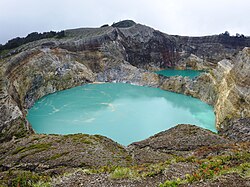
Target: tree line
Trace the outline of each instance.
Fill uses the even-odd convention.
[[[224,31],[226,32],[220,34],[220,36],[233,37],[240,38],[244,38],[246,37],[242,34],[236,33],[236,35],[235,36],[231,36],[229,32],[228,31]]]
[[[44,33],[33,32],[29,34],[25,37],[17,37],[10,40],[4,45],[1,45],[0,43],[0,51],[4,50],[8,50],[13,49],[27,43],[35,41],[42,39],[49,38],[53,38],[53,37],[57,38],[61,38],[65,37],[65,32],[63,31],[58,32],[52,31],[48,32],[42,32]]]

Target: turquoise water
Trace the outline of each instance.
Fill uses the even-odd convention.
[[[191,78],[191,79],[196,77],[200,75],[200,74],[204,72],[205,71],[193,70],[176,70],[169,69],[165,70],[158,71],[155,73],[169,77],[174,76],[180,76],[187,77]]]
[[[124,145],[127,145],[133,142],[141,140],[181,123],[193,124],[215,131],[215,118],[212,107],[204,103],[197,99],[183,95],[165,91],[157,88],[144,87],[127,84],[117,83],[106,83],[104,84],[90,84],[58,92],[44,97],[37,101],[29,111],[27,117],[33,128],[37,133],[56,134],[68,134],[77,133],[98,134],[106,136]]]

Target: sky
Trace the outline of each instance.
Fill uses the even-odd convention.
[[[131,19],[138,23],[152,27],[168,34],[172,34],[190,36],[200,36],[218,34],[228,31],[232,35],[239,33],[250,37],[250,0],[0,0],[0,44],[4,44],[10,39],[17,37],[23,37],[32,32],[58,31],[67,29],[83,27],[99,27],[104,24],[110,24],[126,19]]]

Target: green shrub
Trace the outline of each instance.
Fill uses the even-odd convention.
[[[40,175],[30,172],[20,172],[22,173],[18,173],[14,178],[10,179],[9,184],[9,186],[15,187],[19,186],[20,187],[30,187],[34,186],[39,187],[47,187],[51,186],[49,182],[51,179],[48,177],[42,176],[38,176]]]
[[[179,178],[175,179],[177,180],[167,180],[162,184],[159,185],[159,187],[177,187],[181,184],[183,184],[183,181]]]
[[[21,153],[32,150],[36,149],[37,150],[40,152],[41,151],[49,149],[51,147],[51,143],[46,143],[48,144],[44,143],[39,143],[41,144],[33,144],[27,147],[24,146],[16,148],[16,150],[12,153],[13,155],[16,154]]]
[[[126,168],[118,167],[111,173],[110,177],[113,179],[117,179],[128,178],[136,178],[138,177],[138,173],[136,171],[129,169],[131,168]]]
[[[130,27],[136,24],[134,21],[130,20],[122,20],[124,21],[120,21],[116,23],[114,23],[113,22],[112,27],[125,28]]]

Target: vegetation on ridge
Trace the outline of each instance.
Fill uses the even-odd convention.
[[[42,32],[44,33],[33,32],[29,34],[25,37],[17,37],[8,41],[5,45],[0,45],[0,53],[1,53],[8,50],[13,49],[27,43],[35,41],[42,39],[49,38],[54,38],[52,37],[61,38],[65,36],[65,35],[64,31],[57,32],[53,31],[49,31],[51,32]]]
[[[125,28],[130,27],[136,24],[134,21],[130,20],[122,20],[124,21],[120,21],[116,23],[114,23],[113,22],[112,27]]]
[[[147,180],[151,180],[158,177],[160,176],[164,176],[168,179],[158,185],[161,187],[173,187],[191,185],[196,186],[197,183],[213,182],[223,176],[233,174],[238,175],[244,179],[249,179],[250,175],[250,153],[246,151],[241,151],[237,152],[232,152],[229,154],[214,156],[210,156],[206,158],[200,158],[193,156],[185,157],[172,155],[174,158],[158,163],[135,165],[127,167],[115,166],[104,166],[92,169],[76,168],[73,172],[65,173],[59,175],[41,174],[25,171],[19,171],[9,170],[8,174],[3,177],[4,184],[8,183],[13,186],[54,186],[54,183],[60,183],[60,181],[69,180],[74,180],[74,177],[96,175],[101,177],[106,176],[108,180],[113,180],[112,184],[120,184],[121,180],[137,184],[136,181]],[[171,167],[175,169],[176,174],[172,175]],[[189,168],[181,168],[185,165],[189,165]],[[174,168],[177,165],[182,166],[179,168]],[[171,176],[170,179],[166,176]],[[179,177],[177,173],[181,174]]]

